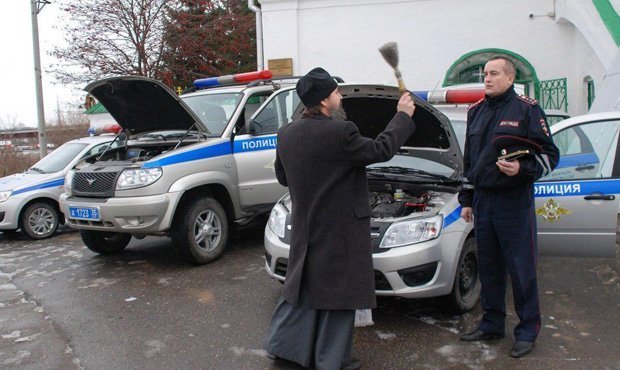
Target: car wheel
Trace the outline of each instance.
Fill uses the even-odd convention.
[[[43,202],[36,202],[27,207],[22,214],[21,221],[21,229],[30,237],[34,239],[42,239],[50,237],[57,230],[59,222],[59,215],[57,210],[50,204]]]
[[[472,309],[477,303],[480,293],[481,287],[478,274],[478,266],[477,247],[475,238],[468,238],[463,245],[455,275],[452,291],[447,297],[450,305],[455,312],[460,313],[466,312]]]
[[[126,248],[131,239],[131,235],[124,233],[110,232],[87,230],[80,230],[80,234],[83,241],[87,248],[96,253],[103,254],[111,254],[119,252]]]
[[[172,234],[172,239],[174,244],[182,257],[189,262],[200,264],[206,264],[212,262],[221,257],[226,247],[228,235],[228,222],[225,211],[218,201],[212,198],[205,198],[197,200],[193,199],[185,202],[183,206],[178,212]]]

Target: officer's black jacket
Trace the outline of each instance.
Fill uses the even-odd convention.
[[[494,98],[486,97],[470,107],[467,116],[467,129],[464,153],[464,167],[465,185],[459,194],[459,202],[464,207],[471,207],[473,199],[473,189],[467,185],[467,181],[476,188],[483,189],[499,189],[531,184],[542,176],[552,171],[559,161],[559,151],[552,140],[544,112],[536,102],[528,97],[517,95],[512,85],[503,95]],[[519,173],[514,176],[508,176],[501,172],[496,164],[499,154],[492,142],[494,138],[502,135],[513,135],[528,139],[542,147],[542,153],[538,155],[530,155],[519,158],[520,168]]]

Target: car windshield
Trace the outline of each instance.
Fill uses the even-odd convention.
[[[207,94],[182,97],[183,100],[198,117],[207,128],[211,134],[221,136],[228,123],[235,111],[242,97],[242,93],[223,93],[219,94]]]
[[[397,155],[387,162],[377,163],[367,166],[367,169],[394,174],[395,173],[394,168],[412,169],[421,172],[428,172],[426,173],[442,176],[449,177],[454,174],[455,170],[442,164],[432,161],[420,158],[404,155]],[[399,174],[416,176],[414,172],[407,174],[404,170]],[[428,178],[428,175],[423,177]],[[424,175],[420,173],[418,175]]]
[[[46,156],[35,164],[29,169],[29,172],[46,173],[51,173],[63,170],[72,160],[76,158],[83,149],[87,147],[88,144],[84,143],[66,143]]]
[[[463,120],[455,119],[450,120],[450,121],[462,153],[464,152],[464,148],[466,135],[466,128],[467,126],[465,121]]]

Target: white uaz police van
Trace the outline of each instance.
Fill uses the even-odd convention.
[[[115,140],[117,147],[81,163],[67,175],[65,183],[66,194],[61,197],[60,206],[70,227],[79,229],[86,247],[98,253],[113,253],[124,249],[132,237],[140,238],[147,235],[170,236],[175,247],[186,260],[196,263],[209,263],[222,255],[233,222],[244,222],[270,211],[273,205],[287,190],[276,182],[273,167],[278,125],[257,125],[251,134],[246,129],[247,120],[267,98],[280,88],[280,83],[271,79],[269,70],[253,73],[196,80],[196,91],[178,96],[161,82],[141,77],[121,77],[105,79],[88,85],[85,89],[102,103],[123,129]],[[270,114],[287,117],[296,105],[297,101],[281,101]],[[244,83],[225,86],[220,85],[240,81]]]

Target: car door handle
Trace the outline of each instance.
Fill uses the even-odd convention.
[[[583,165],[585,166],[580,166],[575,168],[576,171],[580,171],[581,172],[594,169],[596,167],[593,165]]]
[[[584,197],[585,200],[615,200],[615,195],[589,195]]]

